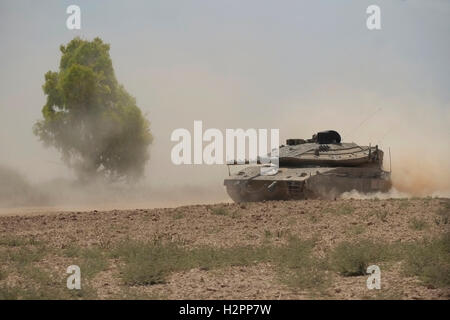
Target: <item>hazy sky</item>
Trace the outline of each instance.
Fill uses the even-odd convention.
[[[224,0],[206,1],[37,1],[1,0],[0,8],[0,163],[13,165],[35,181],[68,174],[55,151],[43,148],[30,131],[33,124],[39,117],[45,98],[41,88],[46,70],[57,70],[60,57],[59,47],[78,35],[89,40],[97,36],[111,44],[111,55],[118,80],[137,99],[138,105],[149,117],[155,139],[147,172],[148,180],[155,184],[200,183],[220,184],[227,171],[225,166],[174,167],[170,162],[170,133],[176,128],[184,127],[192,130],[193,120],[203,120],[204,127],[231,128],[279,128],[282,140],[291,137],[308,137],[316,131],[332,128],[341,132],[343,139],[365,144],[370,142],[392,147],[396,166],[400,166],[400,159],[418,157],[424,153],[444,167],[449,167],[450,107],[450,0],[411,0],[245,1]],[[380,5],[382,30],[370,32],[366,27],[366,8],[371,4]],[[81,31],[66,29],[66,7],[74,3],[81,7]],[[358,125],[372,114],[362,127]]]

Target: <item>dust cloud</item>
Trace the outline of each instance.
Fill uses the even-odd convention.
[[[77,35],[89,39],[99,36],[111,46],[111,56],[118,81],[124,84],[150,122],[154,139],[144,177],[138,185],[109,185],[96,181],[86,184],[78,183],[75,176],[61,161],[58,151],[43,148],[32,132],[32,126],[40,117],[45,98],[41,88],[47,70],[57,70],[60,57],[58,47],[74,38],[58,17],[65,8],[50,6],[44,10],[13,1],[4,3],[5,10],[0,10],[0,34],[4,43],[0,66],[0,207],[47,206],[59,208],[139,208],[230,201],[222,184],[228,173],[226,165],[175,166],[170,159],[172,131],[179,128],[193,129],[193,120],[203,120],[204,129],[249,128],[280,128],[280,144],[289,138],[308,138],[318,131],[332,129],[340,133],[344,142],[377,145],[384,151],[384,169],[391,170],[395,190],[382,197],[450,196],[450,134],[449,55],[448,31],[450,6],[445,2],[384,1],[384,28],[378,32],[368,31],[364,22],[365,6],[362,1],[350,1],[347,5],[297,1],[281,6],[275,3],[242,3],[237,11],[235,6],[215,3],[210,6],[186,4],[179,10],[164,2],[143,2],[140,10],[117,1],[110,4],[106,15],[101,7],[85,2],[84,9],[97,23],[82,29]],[[124,10],[133,18],[134,23],[121,23]],[[37,24],[36,11],[43,15]],[[390,148],[392,168],[389,159]]]
[[[335,89],[327,89],[330,95],[338,98],[331,102],[326,96],[309,102],[315,111],[309,117],[307,127],[319,122],[323,125],[319,129],[337,129],[341,134],[344,141],[353,141],[361,145],[378,145],[384,152],[384,169],[391,172],[393,190],[385,195],[374,195],[368,196],[381,198],[392,197],[412,197],[417,196],[450,197],[450,150],[448,146],[450,135],[449,127],[450,121],[450,108],[439,107],[439,102],[430,97],[415,97],[399,96],[393,98],[360,92],[351,92],[351,98],[344,93],[346,88],[339,87]],[[329,110],[326,105],[334,105],[338,112]],[[367,96],[371,102],[367,104]],[[288,127],[290,132],[295,131]]]
[[[353,192],[342,195],[343,198],[377,198],[381,199],[419,196],[450,197],[450,152],[448,148],[448,137],[449,109],[433,107],[433,100],[415,100],[405,97],[387,98],[373,93],[349,91],[340,86],[326,89],[328,96],[309,95],[292,101],[285,101],[278,113],[278,117],[240,120],[241,127],[253,127],[280,128],[280,143],[289,138],[308,138],[315,132],[326,129],[334,129],[340,132],[344,141],[353,141],[361,145],[378,144],[384,152],[384,169],[392,172],[393,188],[389,193],[364,195]],[[117,184],[106,184],[101,181],[92,181],[84,184],[77,181],[68,168],[63,167],[66,175],[45,180],[28,181],[26,175],[17,173],[12,166],[1,169],[0,207],[37,207],[46,206],[54,208],[73,210],[170,207],[190,204],[223,202],[230,201],[223,186],[223,180],[227,175],[226,165],[200,166],[174,166],[169,159],[172,145],[169,140],[171,127],[164,129],[157,126],[152,128],[159,144],[150,146],[151,159],[146,170],[146,177],[137,185]],[[212,118],[205,122],[207,127],[236,127],[225,116],[222,122]],[[184,122],[187,129],[191,129],[192,123],[189,118]],[[424,118],[423,104],[429,106]]]
[[[12,168],[0,165],[0,207],[5,206],[11,207],[15,206],[38,205],[42,205],[47,203],[48,199],[44,194],[30,184],[24,176],[17,172]]]
[[[132,185],[121,183],[107,183],[103,180],[85,182],[61,178],[35,184],[31,183],[22,175],[13,169],[1,166],[0,171],[0,214],[11,213],[30,213],[64,211],[106,210],[123,209],[141,209],[161,207],[171,207],[201,203],[205,204],[230,201],[225,198],[217,195],[222,191],[218,188],[206,188],[187,184],[170,187],[156,188],[144,183]]]
[[[341,194],[339,198],[344,199],[359,199],[363,200],[370,199],[378,199],[383,200],[388,199],[411,198],[411,195],[408,193],[400,192],[394,187],[388,192],[382,192],[366,193],[362,193],[355,190]]]

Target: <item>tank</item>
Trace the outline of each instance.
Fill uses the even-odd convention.
[[[355,143],[341,142],[341,137],[339,133],[333,130],[327,130],[313,135],[311,139],[288,139],[285,145],[281,145],[279,149],[279,169],[272,174],[266,175],[261,174],[261,166],[269,166],[262,165],[259,157],[257,163],[253,165],[229,165],[229,177],[223,181],[228,194],[235,202],[241,202],[271,200],[334,199],[343,193],[355,190],[361,193],[386,192],[391,188],[390,172],[383,170],[383,151],[376,146],[361,146]]]

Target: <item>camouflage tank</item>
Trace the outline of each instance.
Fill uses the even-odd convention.
[[[310,139],[288,139],[285,145],[281,145],[279,149],[279,169],[272,175],[261,175],[261,165],[258,158],[258,164],[247,166],[240,166],[240,170],[230,175],[224,182],[229,196],[236,202],[271,200],[310,199],[318,198],[333,199],[345,192],[355,190],[362,193],[385,192],[391,188],[390,172],[383,171],[383,151],[376,146],[360,146],[354,143],[341,142],[341,136],[336,131],[330,130],[317,133]]]

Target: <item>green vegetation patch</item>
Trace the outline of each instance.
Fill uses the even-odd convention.
[[[389,257],[389,251],[386,245],[380,244],[367,240],[361,240],[357,242],[342,242],[331,252],[329,258],[330,268],[344,276],[356,276],[365,275],[367,268],[369,265],[378,263],[385,260]]]
[[[450,235],[448,232],[447,234],[438,239],[430,240],[424,240],[416,243],[410,244],[405,248],[405,258],[404,269],[407,275],[415,275],[426,284],[436,287],[450,287]]]
[[[84,276],[90,278],[94,276],[98,273],[104,270],[108,267],[108,260],[104,249],[102,249],[99,247],[92,247],[84,248],[77,246],[73,245],[64,249],[63,254],[67,257],[71,258],[71,264],[78,265],[82,271]]]
[[[33,237],[28,237],[11,235],[7,234],[0,237],[0,246],[13,247],[18,247],[31,245],[30,246],[40,245],[42,243],[38,241]]]
[[[279,247],[265,245],[256,247],[250,246],[242,246],[227,248],[215,248],[206,246],[190,249],[185,248],[174,243],[163,243],[159,242],[147,243],[132,241],[126,241],[120,244],[113,252],[113,257],[121,259],[124,263],[120,273],[125,285],[151,285],[166,282],[168,276],[174,272],[186,271],[195,268],[206,270],[234,266],[249,266],[267,262],[275,265],[283,282],[289,285],[305,288],[317,287],[325,282],[323,265],[312,256],[312,249],[315,244],[311,241],[304,241],[291,237],[287,245]]]
[[[422,219],[420,219],[415,217],[411,219],[409,225],[411,229],[419,231],[426,229],[428,226],[428,224]]]
[[[13,263],[18,267],[23,267],[28,265],[31,263],[39,261],[43,259],[47,252],[45,246],[40,246],[38,247],[19,247],[0,251],[0,258],[4,263],[8,262]]]
[[[228,215],[228,210],[222,207],[216,207],[211,209],[211,213],[214,215],[219,215],[221,216]]]
[[[282,282],[292,287],[307,289],[322,290],[329,282],[329,278],[326,273],[326,260],[315,257],[312,253],[315,244],[315,240],[301,240],[297,238],[291,238],[286,246],[277,248],[274,248],[272,258],[277,264],[278,269]]]
[[[126,263],[121,270],[121,275],[125,283],[129,285],[151,285],[165,282],[168,275],[174,272],[189,270],[195,268],[200,268],[205,270],[228,266],[241,266],[254,264],[266,260],[268,256],[266,247],[244,247],[222,248],[201,247],[192,249],[187,249],[174,243],[165,243],[159,242],[147,243],[132,241],[126,241],[117,246],[113,253],[113,257],[120,258]]]
[[[330,214],[341,215],[350,215],[354,213],[355,212],[355,208],[353,208],[350,204],[344,203],[335,208],[331,207],[325,209],[324,213]]]
[[[437,217],[435,217],[435,223],[438,225],[444,225],[449,224],[450,218],[450,201],[441,201],[441,207],[437,210],[436,215],[437,213]]]

